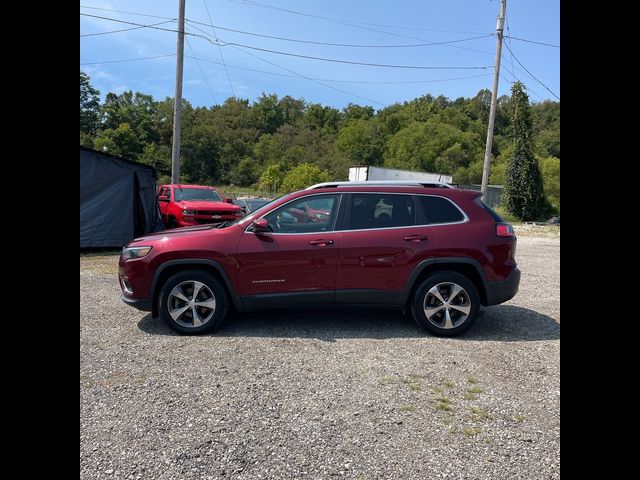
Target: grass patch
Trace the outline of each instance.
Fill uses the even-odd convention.
[[[443,421],[443,422],[445,426],[450,426],[452,424],[453,420],[451,417],[446,417]]]
[[[474,377],[470,377],[466,380],[471,384],[475,384],[479,383],[479,380]]]
[[[521,415],[515,415],[514,418],[515,421],[519,423],[523,423],[526,418],[525,416]]]
[[[410,404],[405,404],[401,406],[400,409],[405,412],[413,412],[416,410],[415,406],[414,406]]]
[[[441,395],[444,393],[444,389],[441,387],[436,386],[432,386],[431,388],[432,392],[436,394]]]
[[[445,411],[452,411],[453,409],[452,403],[450,399],[446,397],[439,397],[436,401],[436,402],[435,406],[436,410]]]
[[[442,385],[446,388],[451,389],[455,388],[455,383],[451,380],[447,378],[445,378],[444,380],[443,378]]]
[[[420,383],[410,383],[409,385],[408,383],[409,388],[414,391],[421,391],[422,387]]]
[[[396,383],[396,379],[394,377],[387,375],[386,375],[381,379],[380,383],[385,385],[392,384]]]
[[[419,374],[411,373],[410,375],[409,373],[409,378],[414,381],[420,381],[420,380],[424,379],[424,376]]]
[[[465,436],[470,437],[474,436],[478,434],[482,431],[480,428],[470,427],[465,427],[462,431]]]
[[[467,400],[476,400],[478,395],[478,394],[482,393],[482,390],[478,387],[477,386],[470,389],[465,392],[464,398]]]
[[[479,407],[471,407],[470,410],[471,414],[477,419],[481,420],[492,419],[492,417],[489,413],[489,412]]]

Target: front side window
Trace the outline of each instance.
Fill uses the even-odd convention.
[[[413,199],[411,195],[390,194],[382,193],[370,193],[364,194],[355,193],[351,195],[350,207],[349,224],[346,228],[350,230],[373,229],[408,226],[415,225],[415,207]]]
[[[302,198],[291,202],[275,210],[264,217],[267,221],[269,225],[269,230],[275,233],[288,233],[292,234],[301,233],[308,233],[332,231],[334,227],[338,210],[339,200],[340,195],[335,194],[333,195],[316,195]]]
[[[183,201],[192,200],[215,201],[222,201],[221,197],[216,191],[209,189],[187,188],[175,188],[174,194],[176,202]]]

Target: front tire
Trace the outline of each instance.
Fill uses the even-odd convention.
[[[434,335],[448,337],[460,335],[469,329],[475,321],[480,307],[480,298],[476,287],[468,278],[459,273],[451,271],[441,271],[428,276],[416,289],[411,303],[413,317],[420,325]]]
[[[228,298],[225,288],[217,278],[209,273],[201,270],[186,270],[177,273],[170,277],[162,287],[159,297],[159,312],[162,319],[171,329],[181,334],[194,335],[212,331],[221,324],[227,314],[228,306]]]

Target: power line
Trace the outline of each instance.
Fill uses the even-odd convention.
[[[186,20],[191,24],[215,27],[220,30],[265,38],[267,38],[290,42],[307,44],[339,47],[360,48],[404,48],[423,47],[444,45],[469,41],[490,37],[495,34],[488,34],[460,39],[448,41],[426,43],[408,44],[383,45],[367,44],[352,44],[325,42],[300,39],[262,34],[233,29],[191,20]]]
[[[476,78],[485,77],[492,74],[488,73],[486,74],[438,79],[407,81],[369,81],[349,80],[318,78],[312,78],[315,80],[334,83],[357,84],[389,85],[400,84],[414,84],[433,83],[445,81],[451,81]],[[268,71],[230,64],[226,63],[228,67],[238,69],[277,76],[292,78],[301,78],[297,75],[292,75]],[[198,60],[205,62],[222,65],[222,62],[199,57]],[[186,56],[189,58],[196,58],[194,57]]]
[[[351,96],[384,106],[385,104],[376,100],[370,99],[341,89],[336,87],[314,79],[298,73],[292,70],[265,59],[261,57],[250,52],[248,52],[239,47],[234,47],[236,48],[244,53],[256,58],[271,65],[281,69],[289,72],[297,76],[311,81],[318,84]]]
[[[219,44],[218,45],[218,49],[224,66],[228,82],[232,92],[232,93],[235,98],[235,92],[232,85],[226,64],[225,63],[224,56],[221,48]],[[218,39],[215,31],[206,0],[203,0],[204,5],[211,25],[210,24],[215,39],[217,43]]]
[[[506,79],[503,80],[506,81],[510,83],[510,85],[513,85],[516,81],[520,81],[525,89],[533,94],[538,98],[543,101],[545,99],[541,96],[534,90],[529,87],[525,84],[515,75],[513,71],[511,71],[503,65],[502,67],[505,71],[507,73],[511,76],[512,80],[511,81]]]
[[[407,65],[381,64],[365,62],[360,62],[347,60],[313,56],[262,48],[235,42],[226,42],[222,41],[222,43],[212,40],[209,37],[192,33],[184,33],[191,36],[203,38],[215,45],[226,46],[233,46],[246,48],[259,51],[294,57],[335,63],[357,65],[384,68],[442,70],[484,70],[492,66],[423,66]],[[112,18],[86,14],[81,13],[80,15],[108,20],[132,25],[145,26],[137,23]],[[172,32],[177,32],[177,30],[164,28],[155,26],[157,27],[146,27],[148,28]]]
[[[560,101],[560,97],[557,95],[548,87],[541,81],[537,78],[530,72],[526,68],[513,53],[510,48],[508,44],[505,44],[515,60],[529,75],[541,85],[556,98]]]
[[[172,20],[168,20],[161,22],[147,25],[139,26],[123,29],[109,31],[93,33],[85,34],[80,34],[80,37],[95,36],[110,34],[129,31],[156,26],[168,23],[171,23],[175,21],[175,19],[170,19]]]
[[[214,101],[214,104],[218,104],[218,102],[210,86],[206,76],[203,71],[201,67],[197,57],[195,57],[195,53],[192,48],[188,39],[189,38],[185,38],[186,41],[189,48],[193,55],[193,57],[188,57],[195,59],[197,65],[208,89]]]
[[[345,19],[341,19],[311,14],[287,9],[249,0],[228,0],[235,3],[241,3],[285,12],[297,15],[320,19],[333,22],[363,25],[374,26],[385,28],[406,29],[413,30],[428,31],[446,33],[482,34],[484,32],[468,32],[464,31],[442,30],[430,29],[415,27],[398,26],[378,24]]]
[[[560,48],[560,45],[553,44],[542,42],[527,39],[509,36],[507,36],[507,38],[520,41],[537,44],[551,47]]]
[[[80,66],[89,65],[107,64],[112,63],[130,62],[137,61],[154,59],[168,57],[175,56],[175,52],[171,54],[161,55],[147,57],[143,57],[128,59],[116,60],[106,61],[92,62],[80,63]]]
[[[284,11],[286,12],[309,17],[316,18],[364,30],[371,31],[397,37],[421,41],[426,41],[423,39],[396,33],[369,27],[362,25],[377,25],[375,24],[368,24],[364,22],[358,22],[338,19],[309,14],[281,8],[255,2],[251,2],[243,0],[228,0],[251,5],[255,5],[267,8]],[[491,52],[454,45],[448,45],[449,47],[479,52],[493,55]],[[449,31],[445,31],[443,32],[455,33],[478,34],[484,34],[484,32],[471,32]]]
[[[152,18],[167,19],[171,19],[171,17],[166,17],[154,15],[140,13],[124,11],[106,8],[97,7],[81,5],[79,7],[93,10],[106,11],[117,13],[129,14],[130,15],[146,17]]]

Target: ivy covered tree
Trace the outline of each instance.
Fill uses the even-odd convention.
[[[513,84],[511,92],[512,121],[511,126],[511,132],[514,145],[514,152],[508,163],[505,178],[504,199],[506,210],[523,221],[538,220],[544,218],[551,210],[544,194],[543,181],[538,162],[533,153],[532,142],[532,134],[533,134],[531,109],[528,96],[524,90],[524,85],[518,81]]]

